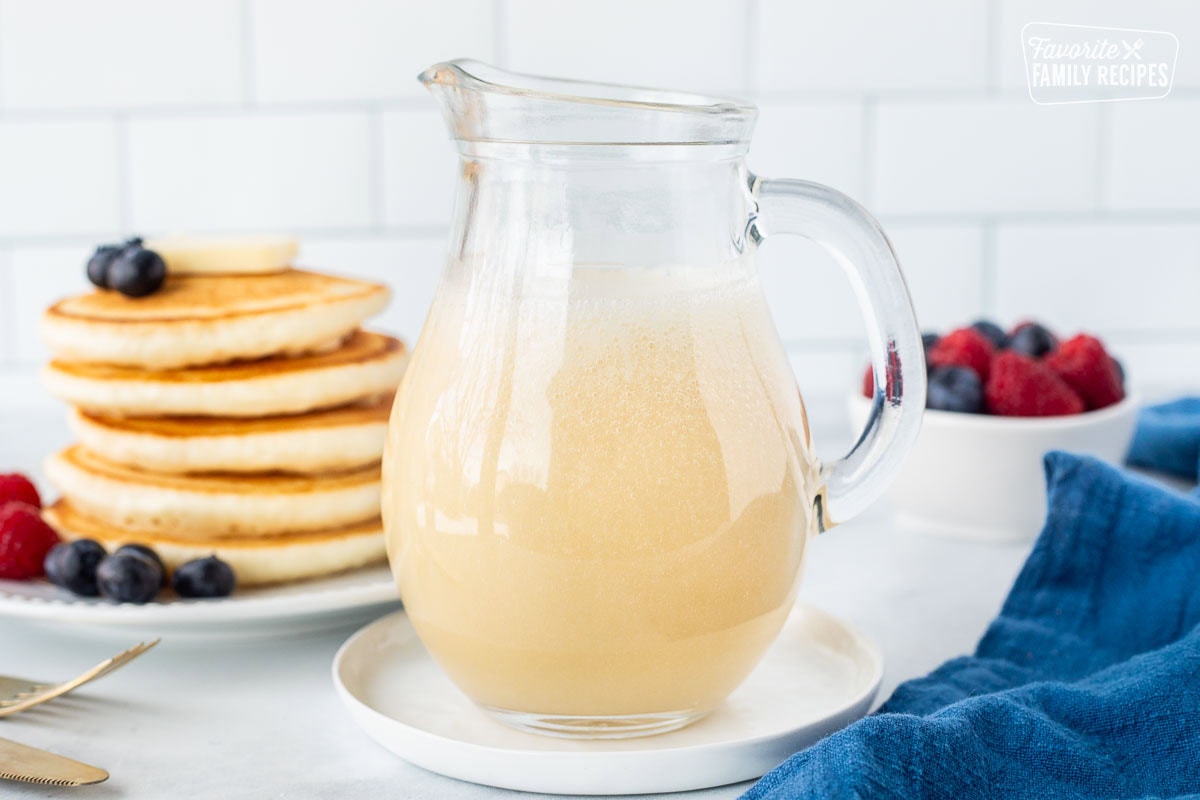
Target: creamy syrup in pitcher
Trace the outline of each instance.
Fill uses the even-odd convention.
[[[495,299],[492,288],[447,279],[438,295],[395,407],[385,463],[384,510],[391,561],[409,617],[430,653],[474,701],[496,708],[557,715],[612,715],[709,710],[741,682],[773,640],[791,607],[809,532],[815,527],[816,467],[795,382],[771,322],[759,283],[746,264],[727,270],[577,268],[557,292],[526,288]]]

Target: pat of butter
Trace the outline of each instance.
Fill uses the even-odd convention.
[[[279,235],[214,236],[173,235],[157,239],[146,241],[144,246],[160,254],[166,262],[168,272],[174,274],[260,274],[284,271],[290,267],[299,250],[299,241],[294,237]]]

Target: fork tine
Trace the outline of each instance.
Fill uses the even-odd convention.
[[[44,688],[36,691],[28,690],[13,693],[0,699],[0,709],[7,708],[25,702],[31,698],[40,696],[47,691],[56,688],[53,686],[48,686]]]
[[[48,687],[35,681],[17,677],[4,676],[0,676],[0,700],[9,700],[27,693],[39,691]]]
[[[148,643],[139,643],[109,659],[101,662],[72,680],[48,687],[43,691],[21,700],[9,702],[0,702],[0,717],[11,715],[64,695],[123,666],[158,644],[162,639],[156,639]]]
[[[159,643],[160,639],[156,639],[149,643],[139,643],[111,658],[94,668],[95,673],[82,678],[73,688],[74,689],[91,682],[122,667]]]
[[[144,643],[139,643],[111,657],[101,664],[106,669],[115,663],[124,663],[144,652],[158,642],[156,639],[155,642],[150,644]]]
[[[98,679],[123,666],[155,646],[162,640],[156,639],[148,643],[140,643],[113,657],[109,661],[97,674],[88,679],[88,682]]]

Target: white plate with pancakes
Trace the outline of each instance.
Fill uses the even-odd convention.
[[[238,590],[228,598],[209,600],[183,600],[171,597],[144,605],[117,604],[103,599],[77,597],[44,581],[23,582],[0,580],[0,615],[40,622],[55,623],[97,637],[159,637],[201,643],[216,641],[261,641],[266,638],[300,635],[361,624],[399,606],[398,592],[386,566],[375,566],[333,576],[282,585]]]
[[[159,288],[140,298],[97,288],[58,301],[42,315],[42,335],[53,356],[43,373],[48,390],[72,407],[68,419],[78,442],[48,457],[43,472],[61,496],[43,514],[65,540],[94,539],[110,551],[130,542],[152,547],[171,570],[192,559],[216,555],[235,569],[238,587],[228,599],[182,600],[165,590],[158,601],[138,606],[74,596],[45,582],[0,582],[0,614],[72,625],[96,633],[112,631],[197,639],[231,639],[293,634],[365,621],[398,604],[398,593],[386,567],[380,507],[380,467],[391,400],[405,368],[407,353],[401,340],[361,328],[391,299],[386,285],[293,268],[299,244],[288,236],[174,237],[146,243],[166,260],[167,276]]]
[[[744,683],[714,713],[680,730],[641,738],[586,740],[556,738],[514,730],[489,716],[459,691],[426,651],[406,615],[401,611],[373,622],[349,638],[334,658],[332,672],[338,695],[357,723],[383,747],[419,767],[458,779],[505,789],[555,794],[614,795],[688,791],[756,779],[794,753],[866,714],[883,679],[883,659],[877,646],[861,632],[813,606],[796,606],[774,645]]]

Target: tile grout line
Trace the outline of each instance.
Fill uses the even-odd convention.
[[[113,113],[123,113],[135,119],[170,119],[214,117],[237,115],[244,117],[265,117],[295,115],[356,114],[375,106],[391,110],[428,109],[428,100],[422,96],[389,98],[369,101],[356,99],[267,103],[257,102],[252,105],[222,103],[210,105],[115,106],[91,108],[24,109],[0,111],[0,120],[19,123],[76,122],[109,119]]]
[[[857,340],[843,339],[831,339],[827,340],[811,339],[790,338],[782,340],[785,350],[791,353],[853,355],[863,351],[865,347],[863,342]]]
[[[374,231],[381,232],[386,228],[386,198],[384,170],[386,158],[384,138],[384,128],[383,111],[376,107],[368,113],[368,138],[369,200]]]
[[[1098,213],[1092,211],[1008,213],[1004,212],[936,213],[875,213],[883,227],[901,226],[919,228],[923,227],[1003,225],[1010,224],[1040,227],[1054,227],[1062,225],[1147,226],[1175,226],[1191,228],[1200,224],[1200,210],[1121,211]],[[385,224],[381,226],[303,226],[295,229],[299,235],[336,239],[390,236],[405,238],[419,238],[445,235],[445,225],[399,225]],[[24,234],[0,234],[0,246],[42,247],[69,244],[94,244],[96,233]],[[229,231],[253,232],[259,230],[259,225],[250,224]]]
[[[0,121],[3,121],[4,116],[5,99],[3,93],[3,61],[0,57]],[[4,30],[3,9],[3,0],[0,0],[0,31]]]
[[[1098,212],[1090,210],[1062,212],[995,212],[989,211],[954,213],[933,212],[925,213],[874,213],[884,227],[901,226],[918,228],[923,227],[1001,225],[1009,224],[1042,227],[1054,227],[1062,225],[1147,226],[1175,226],[1192,228],[1200,224],[1200,210],[1125,210]],[[420,238],[445,235],[445,225],[385,225],[381,226],[303,226],[296,229],[297,234],[331,239],[388,236]],[[9,234],[0,234],[0,246],[25,246],[40,247],[67,244],[94,244],[96,234],[61,233],[39,234]],[[248,232],[259,230],[258,226],[250,224],[236,230]]]
[[[11,248],[0,245],[0,308],[3,308],[3,313],[0,317],[0,365],[10,369],[17,364],[16,322],[14,308],[17,302],[15,295],[15,278]]]
[[[758,0],[746,0],[745,6],[743,40],[744,53],[742,61],[743,77],[742,84],[749,97],[757,97],[759,86],[758,72],[759,66],[758,32],[760,9]]]
[[[241,50],[240,57],[242,102],[245,106],[252,107],[256,106],[256,63],[254,45],[254,30],[252,0],[242,0],[240,7],[240,38]]]
[[[132,166],[129,121],[125,113],[119,112],[114,116],[116,150],[115,155],[115,166],[117,173],[117,198],[118,224],[123,232],[128,234],[133,228]]]
[[[115,112],[125,113],[132,119],[148,119],[216,116],[236,114],[247,116],[354,113],[362,112],[369,105],[358,99],[320,100],[264,102],[256,100],[252,106],[236,103],[217,103],[206,105],[121,105],[94,108],[78,107],[0,109],[0,120],[8,122],[50,122],[107,119]],[[892,90],[882,94],[842,91],[760,92],[754,90],[757,101],[797,106],[826,103],[862,103],[866,99],[891,103],[957,104],[966,101],[1020,102],[1029,100],[1026,91],[1001,92],[995,95],[973,90],[936,90],[922,91]],[[428,109],[428,101],[424,96],[385,98],[371,101],[375,106],[388,110]],[[1176,87],[1171,94],[1172,99],[1200,100],[1200,88]]]
[[[1170,328],[1142,329],[1116,328],[1106,331],[1105,336],[1120,340],[1128,344],[1141,345],[1184,344],[1200,346],[1200,328]],[[838,337],[827,339],[805,338],[786,338],[781,340],[786,350],[792,353],[829,353],[852,354],[863,350],[863,343],[856,339]],[[984,314],[994,314],[994,311],[984,310]]]
[[[502,68],[510,69],[507,41],[508,14],[509,10],[506,0],[492,0],[492,36],[493,56],[496,64]]]
[[[370,226],[338,227],[300,227],[292,229],[297,235],[326,239],[343,239],[391,237],[416,239],[445,236],[448,229],[446,225],[394,225],[377,229]],[[0,247],[10,246],[25,247],[54,247],[66,245],[95,244],[98,233],[66,233],[22,236],[0,236]],[[218,231],[228,233],[254,233],[262,231],[261,225],[253,224],[245,227],[221,227]],[[200,228],[197,233],[213,232],[219,229]]]
[[[1169,208],[1121,209],[1099,214],[1093,207],[1083,209],[1052,211],[1000,211],[988,210],[957,212],[929,211],[905,212],[877,212],[879,219],[890,224],[936,225],[955,224],[977,224],[984,221],[1011,224],[1046,225],[1101,223],[1119,225],[1193,225],[1200,221],[1200,209]]]
[[[982,313],[987,316],[994,316],[997,312],[997,254],[996,250],[997,236],[997,222],[993,219],[984,219],[981,235],[980,292],[979,300]]]
[[[888,89],[883,93],[888,101],[919,103],[957,103],[986,100],[1017,102],[1030,102],[1027,86],[1006,88],[1000,84],[994,92],[987,86],[980,88],[947,87],[897,88]],[[864,90],[841,89],[780,89],[765,91],[759,95],[764,99],[784,103],[858,102],[870,91]],[[1170,98],[1194,100],[1200,97],[1200,86],[1173,86]]]
[[[985,40],[984,44],[985,58],[985,72],[988,96],[996,96],[1000,94],[1000,67],[1002,48],[999,38],[1002,33],[1000,22],[1001,18],[1000,8],[998,0],[986,0],[985,13]]]
[[[861,194],[859,199],[862,205],[870,208],[874,201],[875,172],[877,168],[875,153],[877,134],[877,121],[878,99],[873,95],[866,98],[862,104],[860,159],[862,171],[860,190]]]
[[[1108,192],[1108,167],[1111,143],[1111,104],[1105,103],[1097,103],[1096,156],[1096,165],[1095,210],[1097,214],[1104,216],[1107,204],[1106,200]]]

